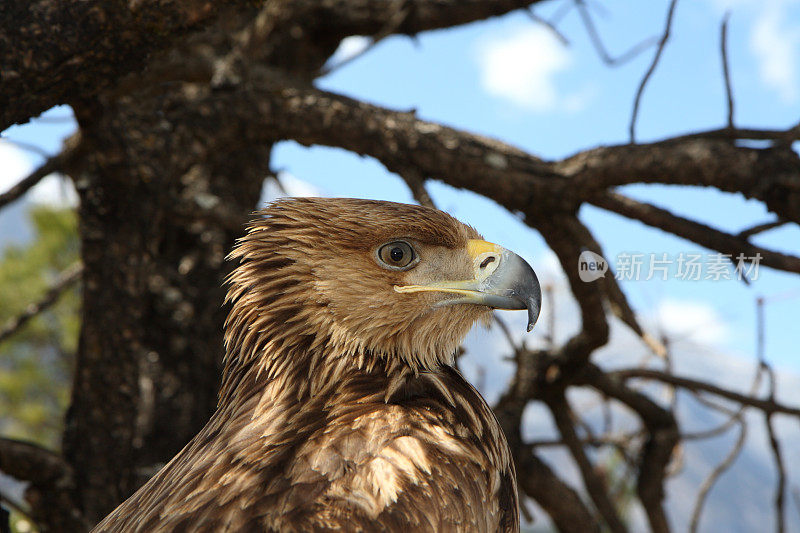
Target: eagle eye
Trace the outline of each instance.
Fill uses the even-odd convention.
[[[378,249],[377,253],[377,257],[382,265],[393,270],[404,270],[413,267],[418,261],[418,257],[411,245],[403,241],[394,241],[385,244]]]

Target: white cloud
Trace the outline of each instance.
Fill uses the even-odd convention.
[[[365,36],[360,36],[356,35],[347,37],[342,40],[334,53],[327,61],[327,65],[337,65],[354,57],[364,52],[369,47],[372,42],[372,38]]]
[[[573,62],[571,52],[564,47],[548,29],[537,25],[528,25],[506,34],[489,39],[480,45],[477,58],[481,73],[481,84],[490,95],[506,100],[515,105],[534,112],[541,112],[562,109],[573,112],[584,108],[591,96],[591,91],[581,90],[574,94],[564,95],[557,85],[557,75],[569,68]]]
[[[25,198],[30,202],[57,207],[69,207],[77,205],[78,197],[70,180],[55,174],[50,174],[42,179],[38,184],[28,191]],[[26,154],[26,153],[9,142],[0,140],[0,181],[0,192],[5,192],[15,185],[35,169],[35,164]]]
[[[689,341],[700,345],[709,346],[718,345],[725,341],[730,332],[728,327],[720,315],[710,304],[698,301],[665,299],[655,308],[655,327],[661,330],[666,336],[674,341]]]
[[[34,169],[34,164],[26,155],[23,151],[6,141],[0,140],[0,172],[0,192],[5,192],[21,180]]]
[[[323,191],[314,185],[299,178],[285,171],[281,171],[277,174],[280,185],[271,179],[265,181],[260,201],[261,205],[286,196],[315,197],[327,196]]]
[[[786,103],[794,103],[800,100],[800,78],[798,71],[798,62],[800,62],[800,28],[788,22],[789,1],[781,0],[768,0],[762,4],[762,8],[756,16],[750,38],[750,47],[759,62],[759,74],[764,84],[775,90],[780,98]]]
[[[326,196],[318,187],[287,172],[284,171],[279,173],[278,177],[284,189],[289,196],[317,197]]]
[[[39,205],[46,205],[57,208],[66,207],[73,207],[77,206],[79,199],[71,180],[64,176],[57,174],[50,174],[44,178],[34,187],[28,192],[28,200]]]

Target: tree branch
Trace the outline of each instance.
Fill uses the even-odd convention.
[[[678,216],[665,209],[649,204],[637,201],[617,193],[610,192],[589,201],[594,205],[644,223],[696,243],[706,248],[718,251],[725,254],[730,254],[734,261],[739,253],[747,257],[755,257],[760,254],[761,264],[789,272],[800,273],[800,258],[756,246],[739,236],[726,233],[701,223]]]
[[[58,154],[48,158],[44,163],[15,185],[0,195],[0,209],[17,200],[46,176],[52,173],[59,172],[65,172],[70,163],[73,161],[78,153],[80,145],[80,136],[78,134],[68,139],[63,150]]]
[[[88,530],[89,526],[83,519],[82,515],[73,498],[75,488],[71,469],[59,455],[31,443],[0,437],[0,471],[14,478],[31,483],[24,496],[31,507],[31,516],[44,531],[81,531]]]
[[[779,413],[800,417],[800,408],[789,407],[774,400],[765,400],[728,390],[709,383],[688,378],[668,374],[658,370],[634,368],[615,371],[608,373],[609,378],[623,381],[636,378],[654,380],[675,385],[685,389],[704,392],[761,410],[766,414]]]
[[[773,417],[774,413],[765,413],[765,421],[770,447],[775,464],[776,474],[776,485],[774,499],[775,503],[776,525],[776,533],[782,533],[785,531],[785,511],[786,471],[780,447],[773,423]]]
[[[730,129],[734,129],[734,101],[730,76],[729,68],[727,44],[727,35],[730,13],[726,13],[721,24],[720,47],[721,58],[723,70],[723,77],[725,86],[727,109],[727,124]]]
[[[580,279],[577,267],[582,248],[601,252],[599,245],[592,236],[590,231],[575,216],[561,215],[551,215],[551,219],[531,219],[544,238],[548,245],[556,254],[570,284],[571,289],[579,305],[581,313],[581,330],[564,344],[559,350],[558,356],[566,361],[570,361],[577,366],[586,361],[593,351],[608,341],[609,328],[603,304],[605,295],[601,284],[585,283]]]
[[[647,515],[651,530],[657,533],[665,533],[669,531],[669,526],[663,506],[664,494],[664,479],[675,448],[680,440],[677,424],[673,414],[660,406],[646,396],[631,389],[619,380],[612,378],[613,373],[606,374],[594,364],[585,365],[578,382],[592,386],[607,396],[619,400],[637,413],[648,432],[648,437],[641,451],[639,469],[637,480],[637,492]]]
[[[0,4],[0,49],[14,52],[0,54],[0,72],[3,76],[0,94],[0,131],[15,123],[22,123],[57,104],[82,102],[111,86],[123,75],[140,69],[149,55],[166,49],[187,33],[211,22],[228,6],[243,12],[265,2],[244,0],[166,2],[161,0],[122,1],[44,0],[36,4],[23,0],[9,0]],[[386,2],[331,0],[319,1],[306,0],[287,3],[288,8],[300,12],[314,10],[319,16],[314,19],[325,21],[329,40],[338,40],[349,35],[374,35],[380,33],[400,5],[408,11],[408,16],[394,29],[397,33],[413,35],[422,31],[449,27],[497,16],[542,0],[438,0],[407,0]]]
[[[693,509],[689,529],[690,533],[696,533],[703,508],[709,493],[720,476],[731,467],[743,448],[746,439],[747,431],[747,425],[741,418],[741,414],[735,419],[738,421],[740,430],[736,441],[728,453],[724,458],[712,471],[706,478],[701,485],[699,493]]]
[[[607,65],[613,67],[619,66],[633,59],[648,48],[659,42],[659,37],[656,36],[645,39],[636,44],[626,51],[616,57],[611,56],[607,50],[599,34],[586,4],[585,0],[573,0],[592,44],[602,61]]]
[[[736,442],[727,455],[714,469],[703,482],[700,488],[692,514],[690,525],[690,533],[696,533],[702,512],[709,493],[721,475],[731,467],[743,448],[747,433],[747,423],[743,417],[745,407],[742,403],[735,412],[729,414],[729,418],[720,426],[704,433],[700,438],[707,438],[725,430],[737,422],[741,428]],[[761,383],[762,377],[766,369],[760,359],[750,389],[750,396],[756,394]],[[694,393],[697,400],[706,405],[711,406],[719,410],[721,406],[714,405],[699,394]]]
[[[601,530],[599,522],[589,510],[577,492],[564,483],[539,457],[531,452],[515,457],[519,484],[523,492],[535,500],[550,516],[559,531],[566,533],[599,533]]]
[[[44,297],[38,301],[30,304],[26,307],[24,311],[6,323],[0,330],[0,344],[6,340],[19,330],[32,319],[46,310],[58,301],[59,297],[76,282],[79,280],[84,268],[80,263],[76,263],[61,273],[52,287],[50,287]]]
[[[609,497],[608,488],[605,483],[598,475],[586,454],[582,444],[576,434],[570,415],[570,408],[565,398],[561,395],[556,395],[546,400],[558,429],[578,467],[587,490],[596,507],[610,530],[618,533],[628,531],[620,518]]]
[[[800,175],[800,157],[789,149],[759,149],[737,146],[727,141],[703,138],[688,138],[643,145],[619,145],[590,149],[560,161],[548,162],[501,142],[418,119],[414,114],[393,111],[315,89],[305,84],[272,77],[273,86],[258,88],[247,85],[235,91],[235,95],[214,93],[211,100],[221,113],[237,112],[251,122],[254,108],[269,126],[263,131],[274,136],[269,141],[292,139],[304,145],[318,144],[339,147],[380,160],[389,170],[401,174],[410,164],[424,175],[456,187],[468,189],[494,200],[510,210],[524,212],[532,226],[558,212],[573,213],[583,201],[593,199],[610,187],[630,183],[662,183],[709,186],[764,201],[770,209],[786,219],[800,221],[800,193],[793,184]],[[776,132],[775,139],[786,132]]]
[[[658,183],[714,187],[722,191],[736,193],[763,201],[768,208],[784,219],[800,222],[800,192],[794,184],[800,175],[800,157],[789,149],[756,149],[737,146],[727,140],[730,136],[714,138],[699,134],[694,136],[684,136],[644,145],[622,145],[596,148],[579,153],[553,165],[555,174],[571,178],[570,185],[589,201],[614,186],[636,183]],[[778,139],[786,132],[776,130],[769,139]]]
[[[437,208],[429,194],[425,185],[425,181],[421,174],[414,169],[409,168],[405,170],[401,176],[409,188],[414,198],[420,205],[433,208]]]
[[[320,1],[304,0],[308,2],[319,4],[328,16],[327,24],[338,33],[346,35],[375,35],[380,33],[401,7],[408,10],[408,14],[393,32],[406,35],[416,35],[420,32],[456,26],[505,14],[514,10],[527,7],[544,0],[396,0],[385,2],[376,2],[368,0],[351,1],[347,0],[324,0]]]
[[[770,222],[756,225],[741,231],[736,235],[741,239],[748,239],[753,236],[758,234],[764,232],[774,229],[786,224],[788,222],[784,220],[778,220]]]
[[[139,69],[150,53],[163,49],[189,30],[213,18],[223,4],[249,4],[244,1],[213,2],[208,0],[192,0],[185,2],[165,2],[160,0],[120,1],[47,0],[33,4],[26,0],[8,0],[0,3],[0,48],[6,51],[0,55],[0,70],[3,82],[0,94],[0,131],[15,123],[22,123],[55,105],[72,102],[76,97],[86,98],[106,87],[122,74]]]
[[[634,144],[636,140],[635,130],[642,96],[647,83],[655,70],[670,36],[672,22],[677,0],[671,0],[666,18],[665,27],[652,62],[642,79],[638,88],[635,96],[633,109],[629,126],[629,135],[630,143]]]

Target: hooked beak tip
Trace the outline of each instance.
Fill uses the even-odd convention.
[[[529,332],[533,329],[535,325],[538,320],[540,312],[540,303],[535,300],[534,298],[530,298],[527,302],[528,320],[527,328],[527,332]]]

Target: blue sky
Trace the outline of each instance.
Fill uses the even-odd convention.
[[[464,27],[422,34],[415,40],[394,36],[318,82],[318,86],[398,110],[416,109],[420,117],[500,139],[545,158],[558,158],[598,145],[625,142],[635,90],[655,51],[651,48],[621,67],[609,68],[600,62],[574,9],[565,16],[559,27],[570,43],[565,47],[545,28],[521,12]],[[644,96],[637,131],[640,142],[725,124],[726,111],[719,53],[719,24],[726,10],[730,9],[729,50],[738,126],[784,128],[800,121],[800,4],[786,0],[684,0],[678,4],[671,40]],[[717,332],[703,337],[729,352],[750,356],[754,347],[754,302],[756,295],[767,295],[767,357],[776,364],[800,371],[796,312],[800,309],[800,277],[761,269],[759,278],[750,288],[737,281],[630,281],[622,284],[637,311],[673,332]],[[281,143],[274,152],[273,166],[331,195],[412,201],[403,183],[375,161],[335,149]],[[480,230],[487,237],[521,253],[539,270],[554,269],[554,260],[537,233],[489,200],[433,182],[428,186],[437,204]],[[624,193],[733,232],[773,218],[758,203],[713,190],[643,185],[624,187]],[[667,1],[611,0],[591,3],[599,31],[612,55],[619,55],[633,45],[662,31]],[[678,254],[701,251],[697,246],[591,207],[584,207],[580,214],[603,246],[613,265],[619,252]],[[74,124],[34,121],[3,132],[8,138],[35,144],[52,154]],[[790,226],[757,237],[757,244],[800,254],[800,229]],[[35,165],[37,157],[28,153],[9,155],[11,148],[0,146],[0,159],[6,160],[0,190],[16,179],[7,162],[16,157]],[[548,19],[564,2],[548,2],[536,8],[536,13]],[[358,49],[363,41],[349,38],[340,51],[340,57]],[[52,109],[49,116],[66,116],[68,108]]]

